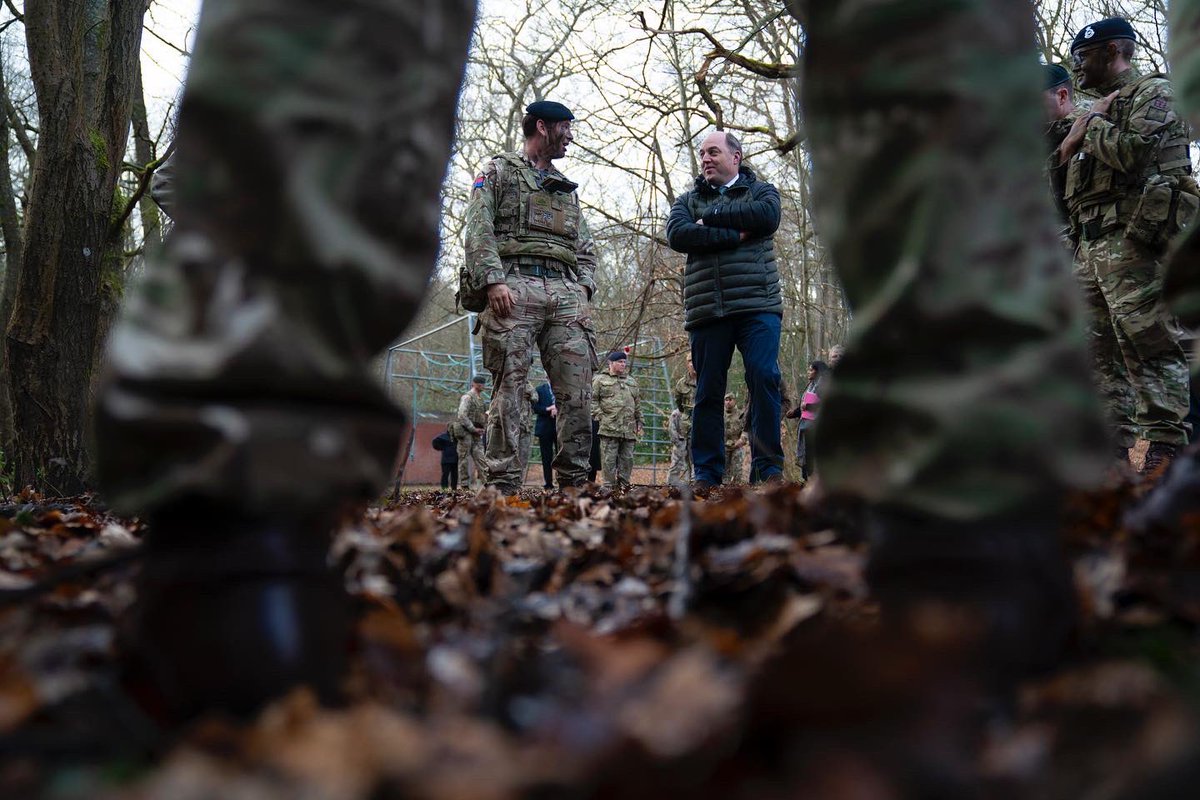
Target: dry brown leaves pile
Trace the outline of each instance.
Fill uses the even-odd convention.
[[[1169,536],[1131,537],[1117,524],[1132,488],[1080,499],[1066,533],[1086,618],[1075,657],[1052,676],[1024,687],[1015,708],[980,707],[978,694],[956,667],[957,635],[933,626],[927,640],[894,640],[879,631],[863,578],[864,546],[847,538],[840,524],[811,514],[795,486],[758,493],[730,491],[690,505],[665,489],[521,496],[409,493],[399,507],[374,510],[340,530],[332,550],[358,603],[354,664],[345,708],[322,709],[302,690],[283,698],[249,726],[211,717],[180,731],[166,731],[141,714],[117,666],[115,631],[131,599],[135,562],[99,573],[88,565],[135,551],[140,525],[105,514],[87,498],[54,505],[28,494],[0,511],[0,796],[271,799],[278,798],[496,798],[828,798],[834,800],[945,797],[1047,798],[1188,796],[1200,770],[1192,702],[1199,697],[1200,528]],[[36,582],[64,568],[77,570],[52,590],[35,593]]]

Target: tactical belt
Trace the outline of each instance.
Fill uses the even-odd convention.
[[[523,275],[533,277],[563,278],[564,272],[557,262],[548,259],[544,260],[523,260],[509,268],[509,272],[518,272]],[[549,264],[555,264],[554,268]]]
[[[1104,217],[1098,217],[1083,223],[1080,227],[1080,231],[1081,239],[1085,241],[1094,241],[1114,230],[1120,227],[1120,225],[1112,225],[1104,227]]]

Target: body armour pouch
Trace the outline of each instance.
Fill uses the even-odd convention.
[[[528,230],[549,233],[572,240],[578,235],[578,209],[570,195],[558,192],[538,191],[530,194],[528,201]]]
[[[466,311],[478,313],[486,309],[488,304],[487,286],[483,281],[483,275],[474,273],[469,267],[465,266],[459,269],[459,288],[455,296],[456,304]]]
[[[1157,251],[1163,251],[1176,236],[1192,222],[1200,205],[1196,192],[1195,182],[1189,178],[1181,178],[1173,176],[1155,175],[1148,179],[1126,229],[1127,238],[1140,242]]]

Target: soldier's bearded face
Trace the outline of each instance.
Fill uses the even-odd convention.
[[[570,120],[551,124],[548,128],[546,149],[548,158],[555,159],[564,157],[568,146],[573,140]]]

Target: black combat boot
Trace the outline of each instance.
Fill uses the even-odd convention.
[[[205,711],[223,711],[239,716],[251,715],[269,701],[301,685],[310,687],[323,702],[337,702],[346,661],[349,629],[348,599],[341,578],[328,564],[329,528],[326,524],[253,521],[205,505],[156,514],[147,535],[147,553],[137,585],[137,597],[126,632],[130,687],[169,718],[182,721]]]
[[[1038,514],[973,523],[955,523],[929,518],[873,514],[867,526],[871,547],[866,580],[880,603],[885,623],[898,629],[920,623],[924,612],[934,612],[947,619],[958,619],[977,674],[987,687],[1006,693],[1022,680],[1054,667],[1063,655],[1076,627],[1075,597],[1070,573],[1062,553],[1054,511]]]
[[[1160,442],[1151,442],[1146,453],[1142,473],[1146,475],[1150,475],[1159,472],[1175,458],[1179,449],[1177,445]]]

